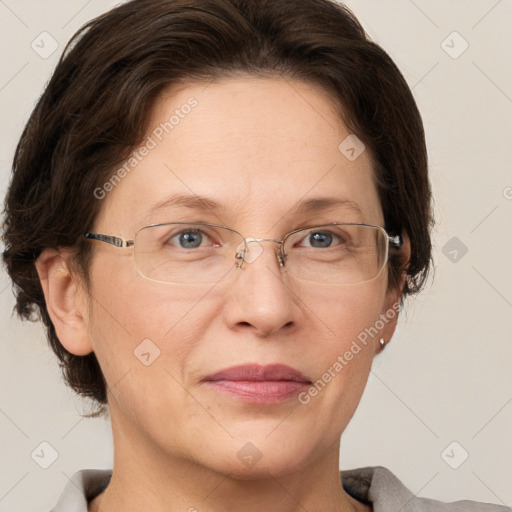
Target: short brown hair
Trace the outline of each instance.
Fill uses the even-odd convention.
[[[71,355],[60,343],[48,313],[34,262],[44,248],[79,246],[78,265],[86,277],[91,246],[80,244],[80,237],[91,228],[102,204],[93,193],[144,138],[152,105],[164,89],[178,82],[218,79],[243,73],[258,77],[286,77],[320,85],[340,108],[346,126],[370,149],[387,231],[409,235],[411,251],[408,263],[394,253],[389,262],[388,287],[398,288],[402,271],[408,274],[402,297],[418,292],[424,285],[432,260],[430,230],[432,225],[431,198],[424,131],[421,117],[406,81],[387,53],[369,38],[349,8],[330,0],[132,0],[94,19],[81,28],[70,41],[25,128],[14,154],[13,173],[5,204],[4,240],[6,246],[3,257],[15,286],[17,314],[26,319],[40,316],[46,327],[50,345],[58,357],[67,384],[78,393],[93,400],[103,411],[107,402],[105,381],[94,353],[84,356]]]

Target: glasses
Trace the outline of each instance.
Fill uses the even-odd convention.
[[[136,267],[143,277],[160,283],[193,285],[217,282],[234,267],[240,269],[246,264],[253,263],[263,252],[262,241],[278,243],[276,254],[281,270],[301,281],[339,285],[353,285],[375,280],[383,270],[388,260],[389,248],[399,249],[403,243],[401,235],[391,236],[380,226],[351,223],[337,223],[297,229],[287,234],[282,240],[263,238],[246,238],[236,231],[224,226],[207,223],[193,223],[178,222],[149,225],[138,230],[132,241],[120,237],[87,232],[84,238],[104,242],[119,248],[133,248]]]

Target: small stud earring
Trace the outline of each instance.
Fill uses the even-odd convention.
[[[380,338],[379,342],[382,348],[385,346],[386,340],[385,342],[384,338]]]

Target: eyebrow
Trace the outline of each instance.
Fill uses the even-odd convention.
[[[225,211],[226,207],[220,204],[214,200],[203,196],[191,195],[173,195],[156,204],[149,212],[151,214],[168,207],[182,207],[197,211],[204,212],[210,211],[212,212]],[[344,198],[334,197],[318,197],[304,200],[295,205],[288,213],[301,215],[308,214],[313,212],[330,210],[336,207],[343,207],[349,209],[362,216],[363,214],[360,206],[356,202]]]

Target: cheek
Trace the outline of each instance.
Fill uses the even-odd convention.
[[[385,283],[383,279],[353,287],[339,288],[326,288],[318,289],[314,292],[311,290],[303,296],[304,303],[311,312],[310,324],[315,325],[324,338],[323,347],[330,353],[337,353],[341,350],[349,350],[352,341],[357,340],[362,347],[375,343],[375,333],[372,328],[377,324],[385,302]],[[371,332],[373,336],[367,334]]]
[[[303,404],[316,409],[315,414],[322,414],[322,410],[331,416],[333,428],[344,428],[353,414],[363,393],[375,353],[375,347],[379,337],[375,327],[381,313],[384,294],[384,285],[377,281],[350,289],[331,291],[327,290],[309,298],[312,314],[316,318],[317,332],[309,339],[316,345],[315,357],[317,361],[315,380],[310,388],[300,399]]]
[[[168,381],[170,377],[164,370],[168,370],[179,382],[183,382],[186,363],[216,314],[213,302],[207,298],[198,302],[198,291],[153,283],[141,277],[121,261],[103,257],[102,265],[91,268],[91,282],[95,283],[90,296],[90,315],[89,330],[95,352],[108,384],[112,386],[129,374],[129,380],[141,388],[155,389],[156,381],[164,375]]]
[[[198,294],[145,281],[136,276],[131,280],[123,281],[119,275],[117,288],[97,285],[93,302],[93,315],[90,328],[94,349],[109,389],[109,406],[112,416],[125,418],[139,432],[151,432],[167,450],[177,450],[189,427],[199,421],[197,417],[204,421],[204,414],[187,390],[186,379],[187,371],[200,343],[216,315],[214,301],[207,298],[198,302]]]

